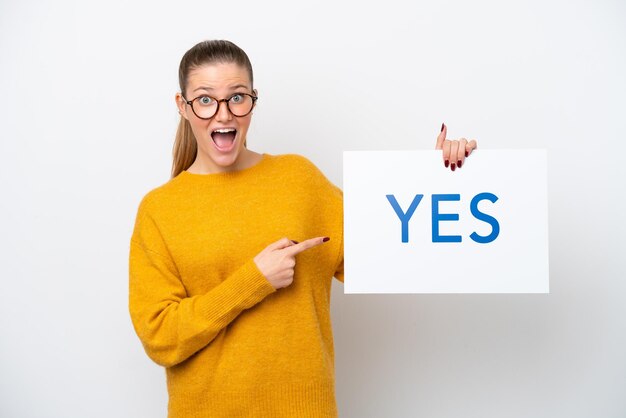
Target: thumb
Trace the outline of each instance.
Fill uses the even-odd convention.
[[[443,148],[443,144],[447,134],[447,127],[444,122],[442,124],[441,131],[437,137],[436,146],[435,150],[436,149],[438,150]]]
[[[285,237],[282,238],[275,242],[270,244],[267,248],[271,250],[278,250],[286,248],[290,246],[295,245],[295,242]]]

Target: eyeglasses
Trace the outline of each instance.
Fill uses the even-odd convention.
[[[201,119],[211,119],[217,112],[221,102],[226,102],[227,109],[236,117],[242,117],[248,115],[252,110],[258,97],[245,93],[235,93],[228,98],[219,100],[207,95],[202,95],[188,101],[183,95],[183,98],[187,104],[191,106],[192,110],[197,117]]]

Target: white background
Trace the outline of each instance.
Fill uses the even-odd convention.
[[[344,293],[354,294],[467,293],[549,293],[549,277],[547,205],[547,150],[480,150],[472,152],[472,163],[463,166],[462,172],[442,169],[442,152],[438,150],[368,151],[346,151],[343,158],[345,287]],[[495,229],[490,223],[475,217],[471,212],[471,202],[480,193],[490,193],[497,200],[481,199],[477,205],[478,211],[492,218],[498,225],[498,235],[487,243],[476,243],[470,236],[474,232],[483,237],[490,236]],[[456,215],[456,220],[442,219],[436,222],[440,238],[458,236],[461,242],[435,242],[433,238],[433,197],[438,194],[457,194],[458,200],[442,200],[437,204],[439,216]],[[402,222],[399,218],[408,216],[406,242],[402,241]],[[393,195],[402,212],[399,216],[385,196]],[[418,194],[422,196],[414,210],[408,211]],[[463,266],[462,274],[455,268],[447,268],[454,259],[453,267]]]
[[[127,308],[128,246],[138,202],[148,190],[169,179],[172,145],[178,116],[174,103],[180,57],[200,39],[229,38],[246,50],[252,61],[260,98],[247,143],[259,152],[305,154],[340,187],[342,150],[432,149],[442,121],[449,125],[449,138],[476,138],[483,149],[547,148],[549,157],[550,295],[343,295],[341,283],[334,284],[332,306],[335,333],[338,401],[342,417],[623,417],[626,413],[626,291],[624,254],[624,220],[626,56],[626,6],[620,1],[339,2],[138,2],[114,0],[104,2],[4,0],[0,1],[0,180],[0,232],[2,260],[0,318],[0,417],[166,417],[165,371],[147,358],[132,328]],[[463,266],[452,261],[446,266],[463,274]]]

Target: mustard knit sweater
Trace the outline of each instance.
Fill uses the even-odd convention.
[[[234,172],[202,175],[184,171],[174,178],[147,193],[140,202],[130,243],[129,268],[129,309],[133,326],[148,356],[165,369],[169,397],[168,418],[241,417],[336,417],[333,341],[329,307],[332,277],[343,281],[343,192],[334,185],[307,158],[295,154],[279,155],[263,154],[263,158],[254,166]],[[277,291],[257,268],[253,258],[268,245],[284,237],[300,242],[317,236],[329,236],[329,241],[297,255],[293,284]]]

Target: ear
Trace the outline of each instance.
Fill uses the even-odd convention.
[[[253,89],[253,95],[257,97],[258,97],[258,91],[257,89]],[[255,101],[252,113],[254,113],[254,108],[256,108],[257,102],[258,101]]]
[[[188,120],[188,118],[186,112],[186,107],[187,109],[186,103],[183,98],[181,93],[179,91],[175,96],[175,101],[178,108],[178,111],[181,116]]]

